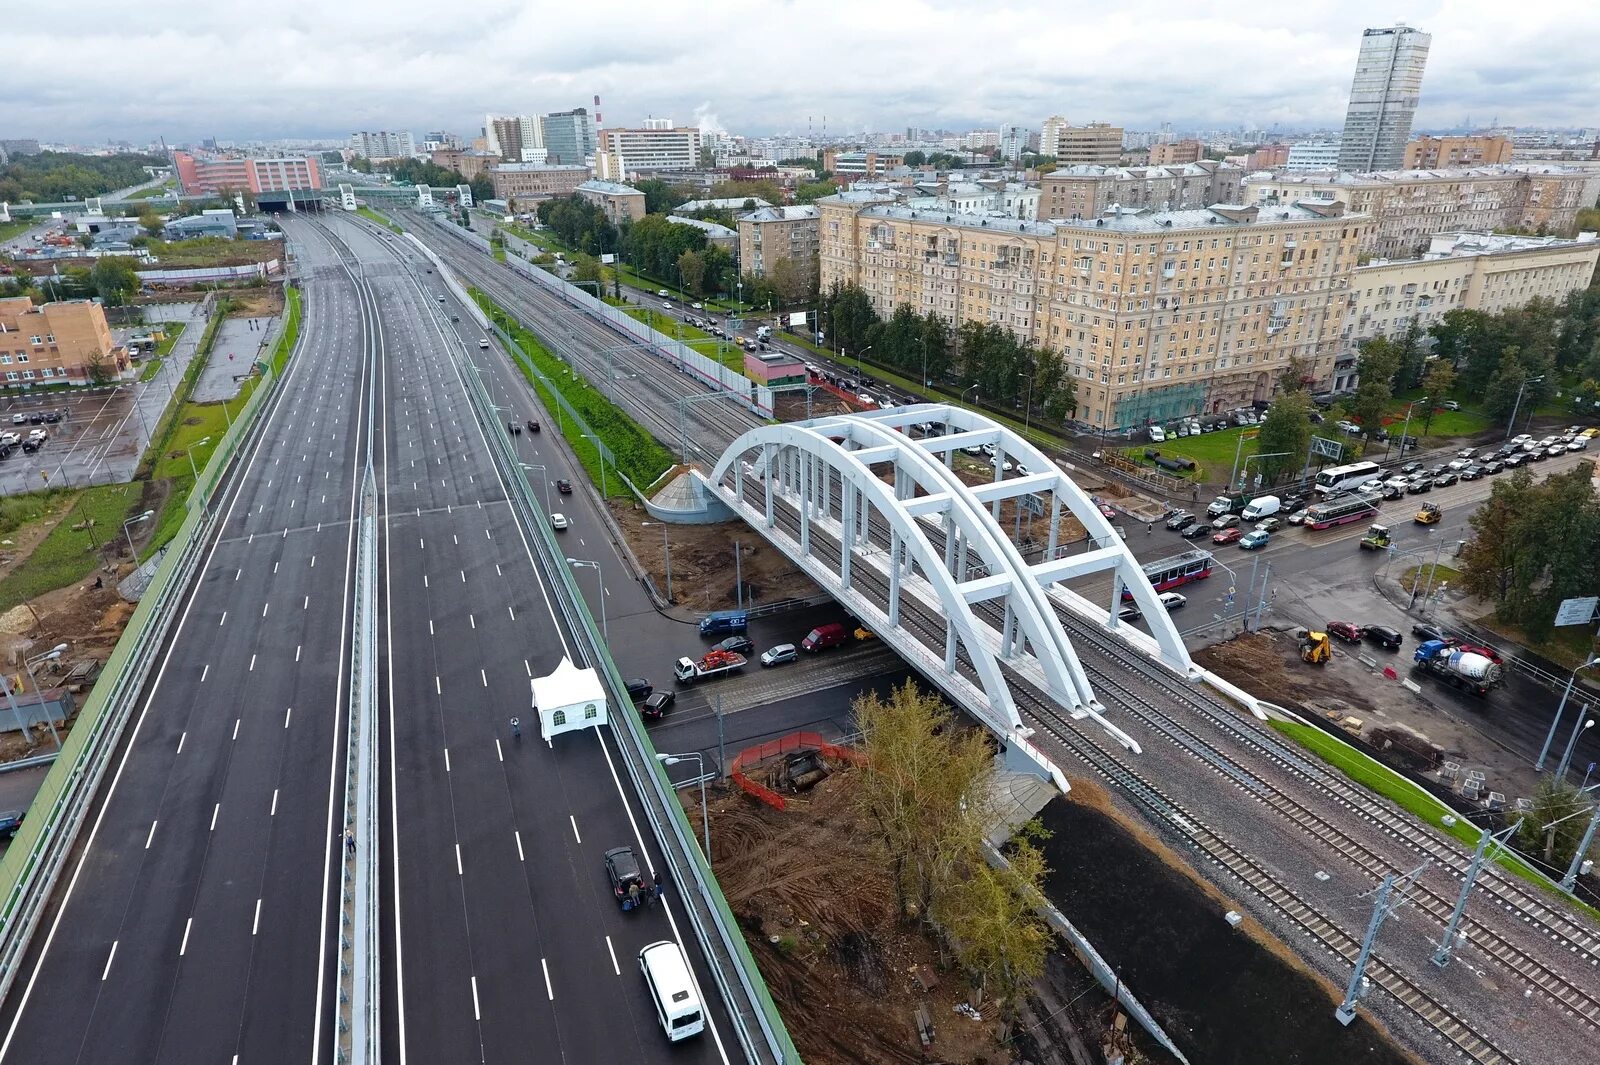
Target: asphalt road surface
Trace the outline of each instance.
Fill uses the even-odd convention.
[[[91,830],[0,1014],[5,1031],[0,1060],[8,1063],[300,1061],[329,1054],[334,765],[342,747],[350,530],[359,455],[358,400],[368,361],[357,291],[325,241],[307,240],[302,247],[315,278],[307,291],[306,339],[223,506],[226,517],[136,713],[109,783],[90,819]]]

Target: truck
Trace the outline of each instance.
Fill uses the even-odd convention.
[[[1241,496],[1219,495],[1208,506],[1206,512],[1210,517],[1217,517],[1224,514],[1237,513],[1245,507],[1247,501]]]
[[[1460,647],[1441,640],[1427,640],[1414,651],[1414,667],[1430,674],[1450,685],[1482,697],[1501,684],[1504,678],[1503,668],[1493,659],[1477,650]]]
[[[745,632],[748,626],[748,612],[740,610],[725,610],[711,613],[699,620],[699,631],[702,636],[727,635]]]
[[[1387,526],[1374,523],[1358,543],[1361,550],[1387,550],[1391,543],[1391,535]]]
[[[747,660],[744,655],[734,652],[714,649],[696,660],[686,656],[679,659],[674,667],[674,674],[678,682],[685,685],[690,685],[700,680],[741,670],[746,664]]]

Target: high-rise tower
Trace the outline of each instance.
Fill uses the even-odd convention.
[[[1398,169],[1402,163],[1417,104],[1432,36],[1413,28],[1401,25],[1387,28],[1375,28],[1364,30],[1347,111],[1339,159],[1340,170],[1361,172]]]

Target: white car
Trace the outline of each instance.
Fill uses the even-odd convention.
[[[1173,592],[1160,593],[1159,599],[1162,605],[1169,613],[1186,605],[1188,599],[1184,595]]]
[[[668,290],[664,289],[660,289],[658,292],[658,297],[665,299],[669,296]]]
[[[487,339],[481,338],[478,341],[478,345],[479,349],[484,350],[488,349],[490,345]]]
[[[1458,472],[1473,464],[1470,460],[1465,458],[1459,458],[1451,461],[1448,465],[1448,469]]]
[[[557,531],[565,531],[569,526],[569,521],[562,513],[550,513],[550,522],[553,529]]]

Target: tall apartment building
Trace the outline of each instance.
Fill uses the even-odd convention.
[[[840,151],[833,149],[825,149],[822,156],[823,170],[847,181],[862,180],[873,180],[884,176],[888,171],[904,165],[904,155],[869,151]]]
[[[0,298],[0,368],[6,384],[16,386],[33,382],[50,383],[91,384],[97,367],[102,378],[116,378],[128,372],[131,363],[124,348],[115,343],[101,304],[87,299],[47,303],[35,307],[28,297]]]
[[[581,107],[568,111],[551,113],[543,116],[544,145],[547,152],[547,162],[558,165],[578,165],[588,163],[596,153],[596,140],[593,122],[586,108]]]
[[[1363,172],[1395,169],[1401,166],[1420,92],[1432,36],[1408,26],[1365,29],[1353,81],[1342,138],[1339,165],[1340,170]]]
[[[540,164],[545,162],[547,154],[545,149],[541,121],[538,115],[495,116],[485,115],[484,131],[485,151],[511,162]]]
[[[359,157],[370,160],[384,160],[400,158],[411,158],[416,154],[413,136],[409,131],[362,131],[351,133],[349,141],[349,150]]]
[[[529,163],[503,163],[488,170],[494,190],[494,198],[516,203],[519,208],[530,203],[573,194],[590,176],[589,168],[584,166],[557,166]]]
[[[1039,149],[1042,154],[1053,155],[1059,148],[1061,130],[1068,126],[1068,121],[1064,116],[1052,115],[1042,123],[1039,135]]]
[[[1434,237],[1422,257],[1373,261],[1357,268],[1347,303],[1331,385],[1336,390],[1352,389],[1358,382],[1356,367],[1360,343],[1377,336],[1400,337],[1412,322],[1425,331],[1451,309],[1468,309],[1496,313],[1542,298],[1560,303],[1571,292],[1588,288],[1600,259],[1600,241],[1595,233],[1582,233],[1576,240],[1481,233],[1450,233]]]
[[[603,214],[614,225],[620,225],[624,220],[635,221],[643,218],[646,213],[644,193],[628,185],[606,180],[590,179],[578,185],[575,191],[577,196],[600,207]]]
[[[644,128],[611,128],[600,131],[599,149],[620,158],[620,167],[628,172],[695,169],[698,165],[701,143],[700,130],[694,127],[672,127],[669,119],[650,119]],[[667,123],[658,129],[651,123]]]
[[[1103,123],[1091,123],[1085,126],[1063,126],[1059,131],[1053,153],[1042,143],[1041,150],[1055,155],[1060,165],[1116,165],[1121,159],[1124,129]]]
[[[1199,162],[1205,152],[1199,140],[1185,139],[1170,143],[1158,143],[1150,147],[1149,164],[1153,166],[1174,165]]]
[[[1406,143],[1402,167],[1407,170],[1430,169],[1449,169],[1485,165],[1508,164],[1512,162],[1513,146],[1509,138],[1498,136],[1436,137],[1424,135]]]
[[[1368,220],[1346,214],[1341,203],[1257,207],[1222,206],[1180,211],[1120,210],[1078,221],[1030,222],[929,212],[883,201],[881,194],[845,193],[818,201],[820,284],[843,282],[859,285],[885,318],[901,303],[939,314],[953,325],[970,319],[1002,325],[1026,341],[1060,351],[1078,382],[1078,421],[1097,428],[1127,428],[1178,415],[1220,411],[1270,398],[1291,359],[1305,360],[1326,377],[1337,353],[1340,317]]]
[[[1099,166],[1069,166],[1041,176],[1038,218],[1045,219],[1097,218],[1114,206],[1181,211],[1213,204],[1242,202],[1245,169],[1211,160],[1179,166],[1126,168]]]
[[[1000,158],[1013,163],[1019,161],[1023,153],[1027,148],[1030,138],[1030,131],[1024,127],[1012,125],[1002,127],[999,139]]]
[[[1276,169],[1284,167],[1288,162],[1290,146],[1286,144],[1262,145],[1248,155],[1244,164],[1247,171]]]
[[[237,156],[198,156],[182,150],[173,152],[174,164],[184,195],[214,194],[220,190],[248,191],[255,193],[318,189],[323,186],[319,159],[316,155],[273,158],[257,158]]]
[[[1374,223],[1365,252],[1384,258],[1402,258],[1421,254],[1433,237],[1442,233],[1517,228],[1556,234],[1572,232],[1578,209],[1594,201],[1584,199],[1594,180],[1590,175],[1551,166],[1504,166],[1436,171],[1402,171],[1362,174],[1324,172],[1303,174],[1284,173],[1257,175],[1247,179],[1245,202],[1264,204],[1312,200],[1345,203],[1351,212],[1372,216]]]
[[[808,274],[814,274],[818,267],[818,232],[820,211],[814,204],[763,208],[738,216],[739,258],[742,271],[765,278],[778,260],[789,260]]]

